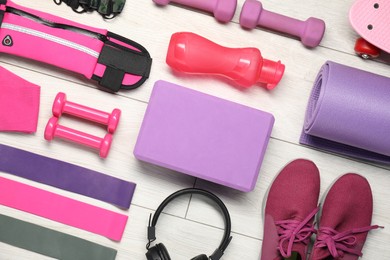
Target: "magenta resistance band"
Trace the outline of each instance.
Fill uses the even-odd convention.
[[[105,236],[116,241],[120,241],[124,231],[128,217],[111,211],[81,202],[27,185],[15,181],[0,177],[0,204],[13,208],[27,212],[68,225],[82,229],[97,234]]]
[[[136,185],[136,184],[118,179],[104,174],[71,164],[32,153],[15,148],[0,144],[0,171],[15,175],[21,177],[58,188],[83,195],[106,202],[110,203],[119,207],[129,209]]]
[[[357,158],[376,162],[390,164],[390,158],[390,78],[385,77],[332,62],[328,61],[321,69],[318,75],[309,100],[304,127],[300,143],[321,149]]]

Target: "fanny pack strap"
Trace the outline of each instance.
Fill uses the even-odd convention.
[[[128,90],[137,88],[144,83],[149,76],[151,67],[152,60],[148,52],[144,47],[137,43],[114,33],[108,31],[107,40],[104,45],[98,59],[98,63],[107,66],[102,77],[95,75],[91,78],[98,81],[100,85],[114,92],[124,89]],[[131,85],[126,85],[122,84],[124,78],[126,73],[140,76],[143,78],[135,84]],[[123,43],[134,47],[140,51],[137,51],[109,40],[114,39]]]
[[[0,0],[0,27],[3,21],[4,16],[7,2],[7,0]]]

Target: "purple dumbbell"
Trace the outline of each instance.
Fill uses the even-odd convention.
[[[55,137],[57,137],[75,142],[95,149],[99,151],[100,157],[106,158],[109,152],[111,146],[112,140],[112,134],[106,134],[103,139],[86,133],[69,128],[58,124],[58,117],[52,117],[48,122],[45,129],[44,136],[45,140],[51,141]]]
[[[60,117],[64,113],[68,114],[102,124],[107,125],[107,129],[109,133],[113,134],[117,128],[120,118],[121,112],[119,109],[115,109],[110,113],[105,112],[85,106],[75,103],[66,100],[66,93],[59,92],[56,97],[53,104],[52,110],[53,116]]]
[[[257,26],[263,27],[295,36],[300,38],[303,44],[308,47],[314,47],[318,46],[322,39],[325,31],[325,21],[311,17],[304,21],[299,20],[278,14],[268,11],[263,9],[261,2],[254,0],[247,0],[243,6],[240,17],[240,22],[241,26],[251,29],[255,28]]]
[[[183,5],[213,13],[216,19],[221,22],[227,22],[231,21],[234,15],[236,8],[237,4],[237,0],[153,0],[156,4],[161,5],[166,5],[171,2]]]

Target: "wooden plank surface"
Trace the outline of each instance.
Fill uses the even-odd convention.
[[[15,3],[67,18],[77,22],[109,30],[135,40],[147,48],[154,60],[150,79],[139,89],[112,94],[99,91],[94,83],[72,73],[36,62],[0,53],[0,65],[28,80],[41,86],[41,102],[38,131],[33,135],[0,133],[0,143],[9,145],[82,166],[137,183],[136,193],[130,211],[123,211],[101,202],[2,173],[0,175],[102,207],[129,215],[129,220],[123,240],[117,243],[87,232],[15,210],[0,206],[1,213],[87,239],[117,249],[119,259],[145,259],[146,229],[148,217],[164,198],[178,189],[195,186],[205,188],[218,194],[228,206],[232,217],[234,238],[223,259],[259,259],[262,236],[262,202],[266,191],[275,176],[285,164],[296,158],[309,158],[317,164],[321,172],[321,194],[338,176],[348,172],[357,172],[366,177],[372,186],[374,197],[374,212],[373,223],[388,226],[383,230],[371,232],[364,248],[363,260],[384,259],[390,255],[390,220],[388,216],[390,212],[390,172],[385,167],[369,164],[306,148],[298,144],[308,98],[315,77],[324,61],[331,60],[390,77],[389,65],[376,61],[364,61],[354,55],[353,46],[357,35],[349,25],[348,12],[353,0],[312,1],[308,0],[262,1],[265,9],[305,20],[311,16],[325,20],[327,27],[324,39],[318,48],[308,50],[297,40],[262,29],[244,30],[238,24],[239,16],[244,0],[238,0],[238,7],[233,21],[227,24],[219,23],[209,14],[173,5],[158,8],[151,0],[127,1],[124,11],[117,19],[106,21],[96,14],[75,14],[66,5],[57,6],[51,0],[41,1],[15,0]],[[133,157],[133,149],[154,82],[160,79],[170,81],[190,88],[272,113],[276,119],[271,141],[265,157],[256,188],[253,192],[243,193],[162,168],[139,162]],[[244,91],[233,86],[228,81],[206,76],[191,76],[174,73],[164,62],[170,37],[174,32],[189,31],[197,33],[222,45],[232,47],[258,47],[266,59],[281,60],[286,66],[286,73],[279,86],[274,91],[268,91],[258,85]],[[83,149],[70,143],[56,140],[49,144],[43,138],[44,127],[51,114],[51,104],[58,91],[66,92],[70,100],[108,111],[118,106],[123,113],[119,129],[115,136],[109,159],[102,160],[92,151]],[[211,254],[222,237],[222,220],[217,211],[199,198],[183,197],[169,206],[159,222],[157,234],[158,241],[166,244],[173,259],[188,259],[201,253]],[[41,259],[51,259],[0,243],[0,260]],[[65,124],[99,135],[104,134],[104,129],[94,126],[88,127],[83,122],[67,118]]]

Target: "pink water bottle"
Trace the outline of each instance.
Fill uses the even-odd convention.
[[[203,74],[212,74],[224,76],[235,82],[239,85],[245,87],[249,87],[257,83],[265,83],[268,89],[273,89],[280,81],[284,73],[285,67],[280,61],[276,62],[262,58],[260,51],[256,48],[229,48],[221,46],[205,38],[193,33],[183,32],[172,34],[166,60],[167,64],[177,71],[190,73]]]

